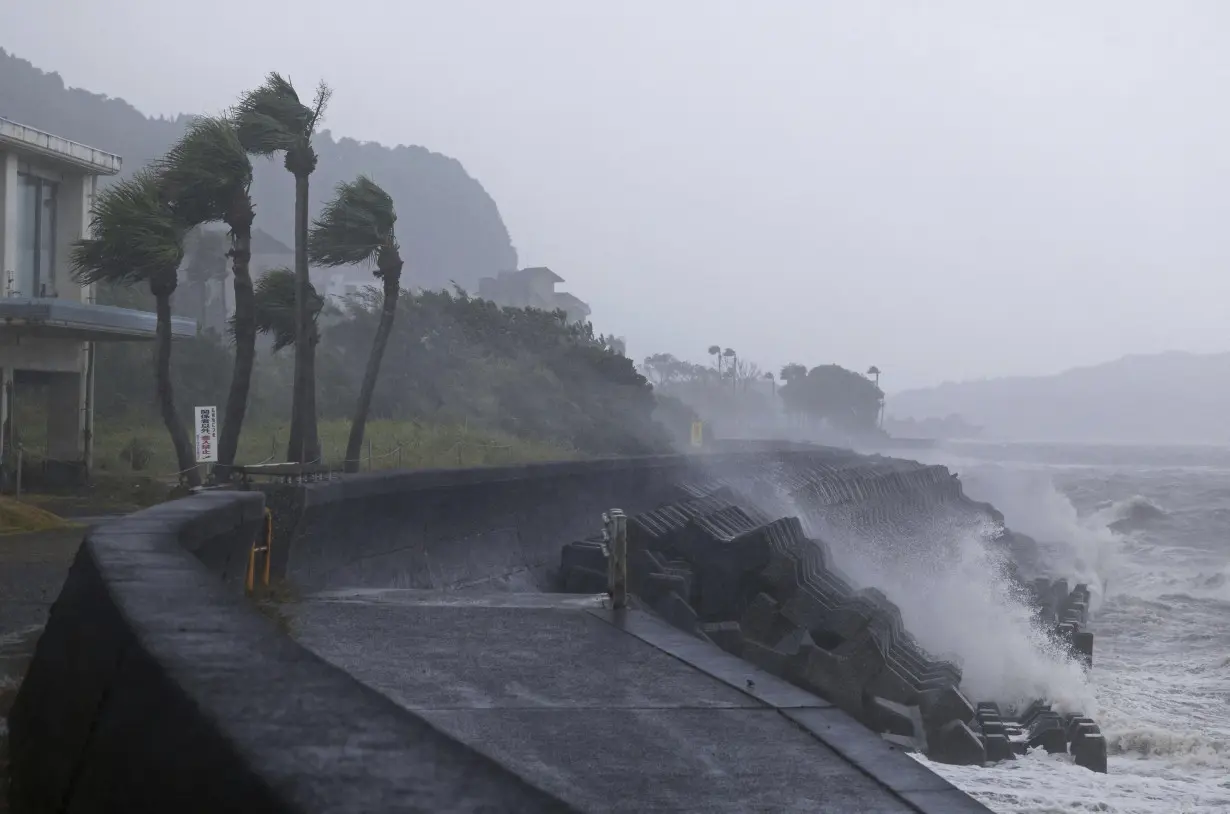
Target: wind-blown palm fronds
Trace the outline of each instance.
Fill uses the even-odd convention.
[[[337,185],[335,198],[326,204],[309,233],[308,251],[310,261],[315,264],[329,267],[376,262],[380,250],[395,250],[397,246],[394,231],[396,215],[392,199],[383,189],[366,176],[359,176],[355,181]],[[377,267],[376,276],[383,276],[381,268]]]
[[[217,221],[227,222],[236,216],[235,207],[242,205],[251,187],[253,173],[248,153],[240,139],[236,125],[230,118],[202,116],[191,120],[185,133],[157,165],[162,176],[169,205],[183,221],[197,223]],[[247,213],[240,212],[237,216],[244,217]]]
[[[317,90],[317,94],[312,106],[304,105],[290,80],[275,72],[268,75],[265,82],[242,96],[234,111],[241,140],[249,153],[265,156],[270,156],[278,152],[292,152],[310,139],[331,95],[329,88],[322,83]]]
[[[318,162],[311,140],[331,95],[329,87],[321,82],[311,106],[303,104],[291,82],[277,73],[271,73],[262,85],[242,96],[234,111],[239,139],[250,153],[266,156],[285,152],[284,166],[295,176],[295,331],[295,369],[290,436],[287,457],[294,462],[319,459],[319,444],[316,409],[315,360],[316,331],[313,316],[310,312],[310,284],[307,246],[309,226],[309,179]]]
[[[272,336],[274,340],[273,351],[277,351],[296,345],[296,279],[293,271],[288,268],[278,268],[267,271],[255,284],[255,324],[259,333]],[[311,292],[310,311],[313,323],[325,305],[324,299],[312,287]]]
[[[250,193],[253,171],[234,118],[228,117],[198,117],[191,121],[185,134],[159,164],[169,205],[182,219],[192,222],[223,221],[230,227],[230,254],[234,274],[235,314],[232,326],[236,349],[236,358],[219,436],[216,475],[221,482],[229,480],[246,411],[255,359],[254,297],[250,269],[252,231],[255,213]]]
[[[376,276],[382,280],[384,297],[379,324],[373,342],[352,423],[344,466],[347,471],[357,471],[367,419],[376,384],[395,318],[403,264],[394,230],[397,217],[391,197],[368,177],[360,175],[355,181],[337,185],[335,198],[327,204],[313,226],[308,241],[309,255],[313,262],[327,266],[374,263]]]
[[[155,286],[168,269],[174,273],[183,257],[183,241],[188,229],[163,202],[163,191],[159,174],[147,169],[108,188],[98,195],[91,213],[91,237],[76,242],[71,251],[70,260],[74,276],[82,284],[105,282],[127,286],[139,283]]]
[[[193,225],[178,218],[166,201],[166,193],[161,175],[155,170],[147,169],[128,179],[103,190],[96,198],[91,215],[91,236],[76,242],[71,249],[70,260],[74,277],[82,284],[105,282],[127,286],[139,283],[148,284],[155,298],[157,319],[155,373],[157,398],[163,419],[175,449],[181,473],[190,486],[199,485],[200,479],[185,426],[180,420],[174,401],[170,373],[170,359],[172,348],[171,319],[171,297],[177,287],[179,266],[184,255],[183,240]]]

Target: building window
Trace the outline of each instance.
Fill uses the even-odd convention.
[[[9,296],[32,297],[56,297],[56,289],[54,277],[57,183],[36,176],[19,174],[17,225],[17,273],[9,288]]]

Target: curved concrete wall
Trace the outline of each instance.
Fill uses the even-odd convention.
[[[453,740],[288,639],[216,577],[234,577],[263,521],[263,497],[255,493],[216,492],[169,503],[89,531],[49,619],[9,719],[11,754],[10,805],[19,812],[216,812],[565,811],[570,809],[490,760]]]
[[[674,498],[681,482],[734,475],[758,463],[785,459],[814,460],[833,469],[867,466],[869,459],[846,450],[718,453],[550,463],[476,469],[361,474],[333,481],[266,488],[277,523],[273,563],[276,572],[304,590],[356,587],[453,588],[481,581],[503,581],[513,588],[544,589],[564,543],[595,535],[601,528],[601,512],[618,507],[631,514],[647,511]],[[956,483],[944,472],[943,481]]]
[[[813,467],[833,475],[822,480],[828,507],[905,502],[919,506],[963,505],[976,511],[947,470],[834,450],[774,453],[735,453],[562,463],[472,470],[378,473],[258,492],[214,492],[176,501],[91,530],[82,545],[10,716],[13,809],[20,811],[262,811],[563,811],[566,806],[300,647],[243,601],[240,588],[251,543],[261,526],[266,497],[275,514],[274,570],[304,590],[368,585],[451,589],[493,579],[513,588],[546,588],[564,543],[595,534],[603,511],[615,506],[636,514],[670,501],[705,479],[736,479],[754,469]],[[790,497],[790,481],[765,498]]]

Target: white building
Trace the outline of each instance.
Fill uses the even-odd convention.
[[[120,157],[0,118],[0,286],[0,428],[0,460],[9,460],[14,434],[11,417],[15,379],[24,377],[41,382],[46,388],[47,449],[37,451],[73,472],[88,472],[91,457],[94,342],[154,339],[156,320],[154,313],[94,304],[92,287],[77,286],[71,275],[70,253],[73,242],[87,236],[92,205],[99,177],[117,174],[122,166]],[[197,330],[193,320],[174,318],[173,336],[194,336]]]

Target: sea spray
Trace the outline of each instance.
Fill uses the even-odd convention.
[[[1070,583],[1083,582],[1089,587],[1092,596],[1090,611],[1096,611],[1105,599],[1106,589],[1115,581],[1119,559],[1119,550],[1122,537],[1106,525],[1112,517],[1093,515],[1082,517],[1073,503],[1057,486],[1049,473],[1035,469],[1010,469],[1005,467],[985,465],[966,472],[962,479],[964,491],[974,499],[989,501],[1003,514],[1009,527],[1038,541],[1044,563],[1048,564],[1054,577],[1066,577]]]
[[[998,529],[990,522],[976,523],[953,517],[940,517],[927,524],[924,532],[904,546],[897,540],[891,546],[851,533],[832,532],[845,539],[831,545],[837,565],[858,584],[878,586],[899,606],[908,628],[926,650],[956,659],[963,669],[963,689],[973,700],[993,700],[1011,706],[1022,706],[1039,697],[1052,702],[1058,710],[1091,713],[1096,705],[1085,671],[1053,637],[1039,626],[1029,598],[1008,574],[1006,554],[988,542]]]
[[[794,503],[788,494],[778,490],[757,496],[775,512],[801,516],[810,535],[828,542],[836,567],[857,586],[877,587],[899,606],[907,629],[933,655],[960,663],[963,671],[963,689],[975,700],[993,700],[1014,707],[1040,698],[1051,702],[1058,711],[1097,714],[1097,704],[1087,673],[1050,631],[1039,626],[1031,599],[1009,575],[1007,552],[990,541],[1002,529],[989,519],[956,510],[944,510],[888,534],[856,530],[836,517],[831,524]],[[1044,560],[1073,583],[1088,580],[1098,602],[1113,534],[1103,528],[1105,539],[1081,521],[1074,507],[1048,480],[1031,485],[1031,500],[1043,521],[1032,528],[1054,533],[1060,542],[1045,542]],[[1008,524],[1018,531],[1030,532],[1015,525],[1009,515]],[[1021,507],[1012,503],[1014,515]]]

